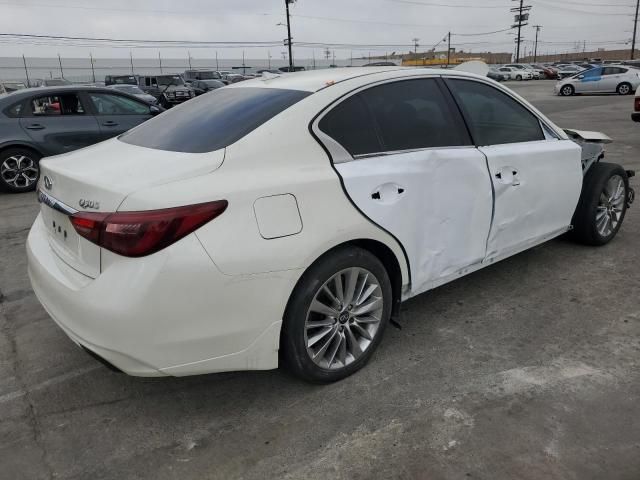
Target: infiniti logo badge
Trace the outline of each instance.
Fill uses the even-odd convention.
[[[45,174],[44,179],[44,185],[47,190],[51,190],[53,185],[53,181],[47,176]]]

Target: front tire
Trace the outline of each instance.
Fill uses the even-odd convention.
[[[574,87],[570,85],[564,85],[563,87],[562,85],[560,92],[562,96],[570,96],[574,95],[575,91]]]
[[[517,75],[516,78],[517,81],[522,81],[523,79],[524,78],[520,75]]]
[[[10,148],[0,152],[0,190],[16,193],[25,192],[35,189],[40,175],[39,162],[41,155],[34,151],[26,148]]]
[[[571,235],[578,242],[593,246],[601,246],[610,242],[617,234],[623,222],[626,213],[629,194],[629,184],[627,174],[621,166],[609,163],[597,163],[591,166],[584,179],[582,192],[572,222],[574,228]]]
[[[335,250],[320,258],[304,273],[293,292],[285,313],[280,350],[282,362],[293,374],[305,380],[316,383],[328,383],[340,380],[354,373],[365,365],[379,344],[390,318],[392,306],[392,290],[388,273],[380,260],[368,251],[357,247],[348,247]]]

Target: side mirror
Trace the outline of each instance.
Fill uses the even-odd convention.
[[[586,77],[584,75],[580,75],[576,78],[580,79],[584,79]]]
[[[156,105],[151,105],[149,108],[149,113],[153,116],[157,115],[157,114],[161,113],[161,109]]]

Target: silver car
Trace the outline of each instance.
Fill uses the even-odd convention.
[[[559,81],[555,87],[555,93],[564,96],[569,96],[578,93],[617,93],[621,95],[627,95],[633,93],[640,85],[640,70],[625,66],[603,66],[580,72],[572,76]]]

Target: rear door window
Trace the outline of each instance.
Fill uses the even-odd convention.
[[[352,155],[371,154],[375,153],[467,145],[471,143],[461,119],[448,100],[447,93],[442,91],[435,79],[412,79],[388,83],[372,87],[350,97],[329,112],[319,123],[319,128],[339,143]]]
[[[506,94],[494,87],[477,81],[450,79],[447,82],[466,119],[476,145],[482,146],[537,141],[545,139],[540,122],[537,117],[524,106]]]
[[[31,115],[36,116],[78,115],[84,115],[86,111],[77,93],[64,93],[66,94],[39,96],[34,98],[30,101]]]
[[[294,104],[311,94],[306,91],[266,88],[245,87],[247,88],[224,88],[215,90],[208,94],[199,96],[148,121],[118,137],[121,141],[135,145],[163,150],[192,153],[202,153],[221,149],[235,142]]]

